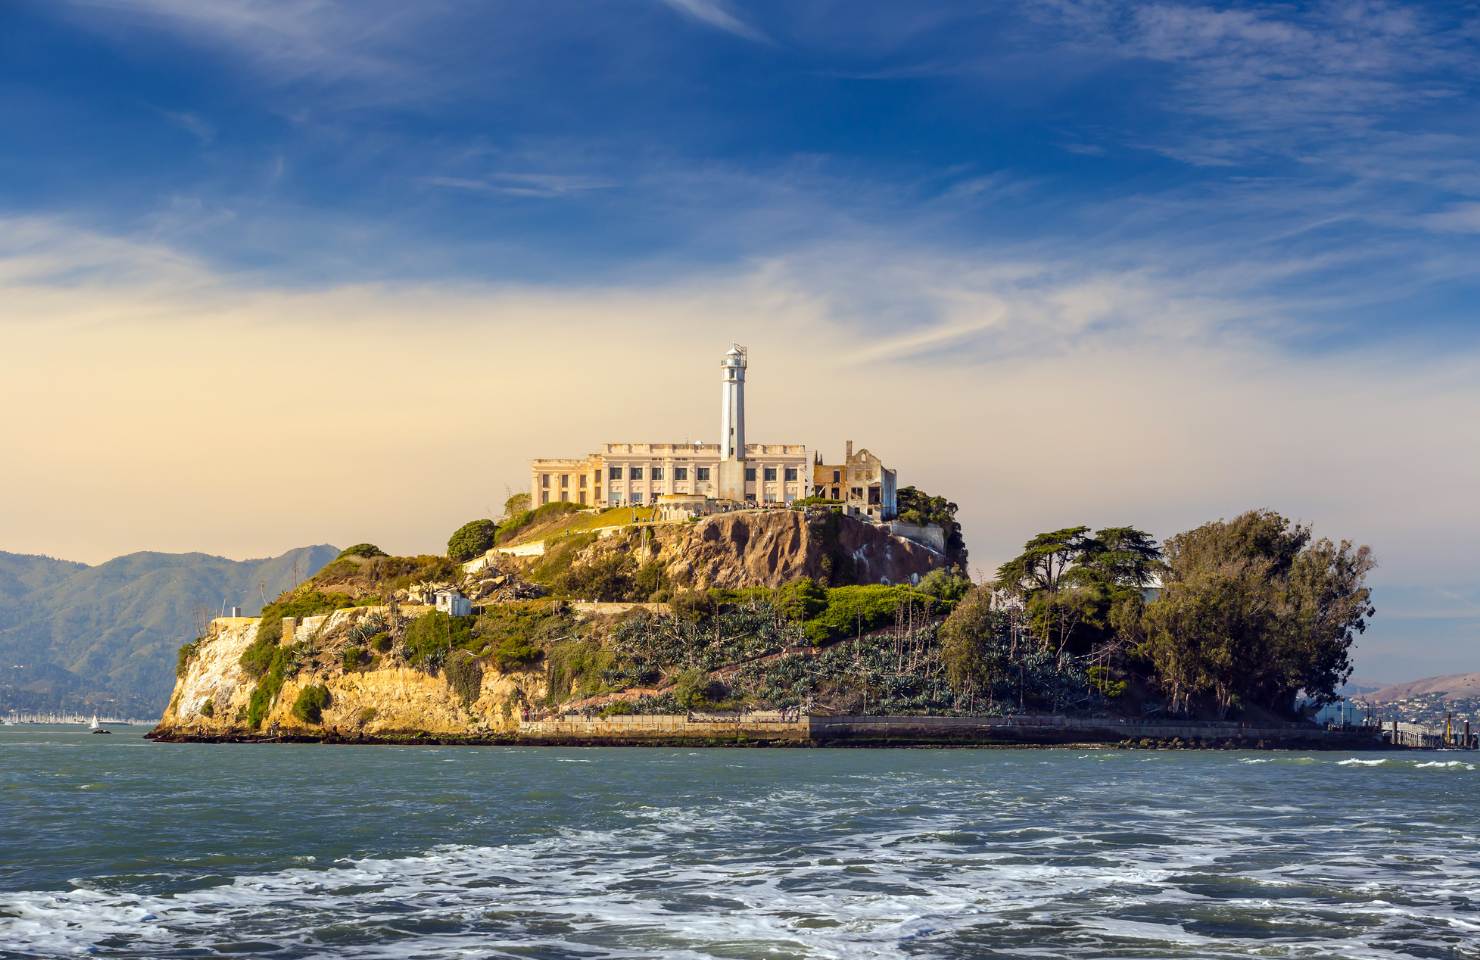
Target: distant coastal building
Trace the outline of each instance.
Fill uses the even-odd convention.
[[[704,500],[744,504],[786,504],[822,492],[817,477],[838,475],[838,496],[827,496],[847,504],[848,511],[877,521],[892,519],[896,511],[896,475],[865,449],[855,454],[849,441],[844,464],[825,468],[801,443],[751,443],[746,440],[745,393],[748,354],[745,348],[734,344],[721,360],[722,386],[719,443],[606,443],[599,451],[580,458],[542,458],[531,460],[531,503],[536,506],[559,501],[591,507],[659,505],[661,498],[668,498],[667,511],[704,512],[693,507]]]

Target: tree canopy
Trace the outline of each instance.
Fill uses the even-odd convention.
[[[464,562],[476,558],[490,549],[494,544],[497,527],[493,520],[479,519],[465,524],[457,529],[449,539],[447,556],[457,562]]]
[[[958,508],[957,504],[942,497],[930,495],[912,486],[905,486],[896,491],[897,521],[922,525],[936,524],[943,527],[947,564],[964,572],[966,568],[967,552],[959,523],[955,518]]]
[[[1175,709],[1186,709],[1195,698],[1211,697],[1221,713],[1249,703],[1285,714],[1302,691],[1316,704],[1335,701],[1335,690],[1351,676],[1350,646],[1375,613],[1364,578],[1376,566],[1369,547],[1312,538],[1311,530],[1272,511],[1256,509],[1228,521],[1210,522],[1167,541],[1168,568],[1162,593],[1145,611],[1145,650]]]

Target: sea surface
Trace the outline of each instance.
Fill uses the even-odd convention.
[[[1480,754],[1343,754],[1041,750],[598,749],[151,744],[137,728],[97,737],[74,727],[0,727],[0,957],[829,958],[909,957],[1058,958],[1480,958]]]

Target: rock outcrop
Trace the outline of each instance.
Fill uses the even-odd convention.
[[[639,550],[639,560],[660,563],[669,583],[696,588],[774,587],[804,576],[834,585],[908,582],[946,564],[944,555],[920,543],[893,535],[885,528],[826,511],[775,510],[718,514],[689,523],[651,526],[644,535],[634,532],[599,540],[586,549],[577,562],[594,562],[607,552]]]
[[[432,674],[387,657],[365,669],[345,670],[343,652],[352,643],[356,624],[386,614],[383,607],[357,607],[303,620],[296,632],[311,651],[284,684],[259,727],[247,723],[250,699],[260,680],[247,674],[240,663],[242,654],[256,637],[260,618],[222,618],[215,621],[186,664],[155,734],[166,739],[252,737],[298,734],[331,739],[392,739],[402,736],[484,736],[516,729],[522,706],[544,697],[544,676],[540,671],[506,674],[484,668],[477,697],[466,703],[449,681],[446,670]],[[301,689],[320,684],[329,691],[329,701],[318,724],[306,723],[293,715],[293,706]]]

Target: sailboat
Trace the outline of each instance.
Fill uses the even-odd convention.
[[[90,731],[94,734],[111,734],[111,731],[108,730],[101,727],[97,714],[95,713],[92,718],[90,725]]]

